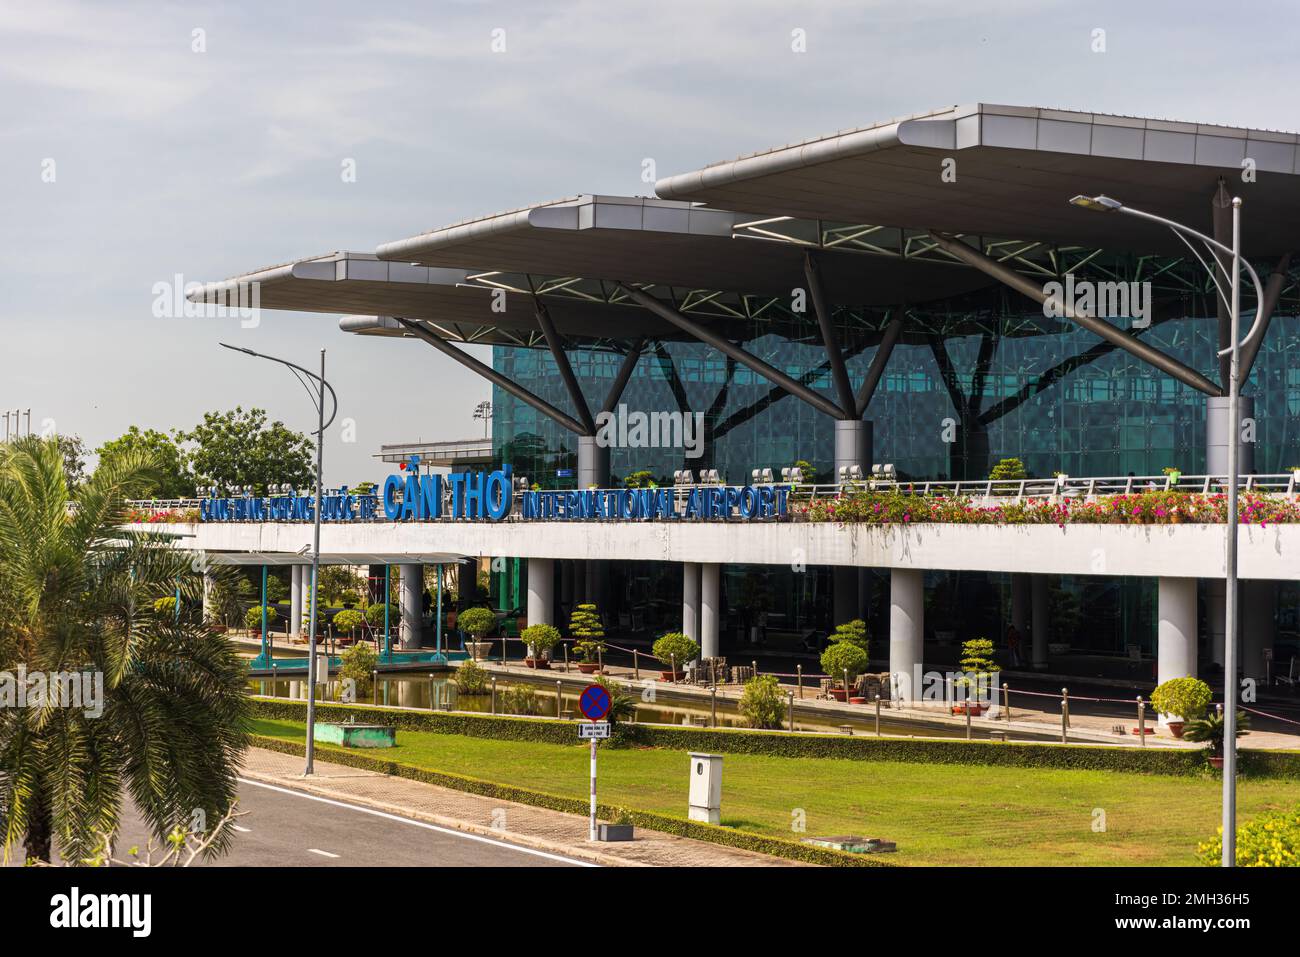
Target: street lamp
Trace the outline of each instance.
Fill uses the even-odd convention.
[[[492,402],[486,400],[479,403],[475,408],[473,414],[473,418],[483,420],[485,428],[485,438],[489,438],[489,422],[493,414]]]
[[[1237,555],[1239,534],[1237,509],[1239,474],[1240,421],[1239,417],[1240,379],[1239,352],[1244,345],[1254,349],[1264,330],[1262,303],[1263,293],[1259,277],[1249,262],[1241,257],[1240,238],[1241,197],[1232,199],[1232,247],[1228,246],[1180,223],[1130,207],[1108,196],[1100,195],[1095,197],[1075,196],[1069,202],[1084,209],[1105,212],[1116,211],[1170,228],[1210,274],[1218,293],[1228,304],[1231,320],[1231,345],[1217,352],[1219,356],[1230,355],[1229,394],[1228,492],[1225,553],[1226,578],[1224,671],[1224,741],[1222,839],[1222,866],[1231,867],[1235,865],[1236,825],[1236,726],[1237,676],[1236,653],[1237,631]],[[1244,340],[1239,341],[1241,271],[1244,266],[1254,286],[1256,304],[1254,321]],[[1219,253],[1230,255],[1232,263],[1230,295],[1225,294],[1216,274],[1187,238],[1200,240],[1222,269]]]
[[[338,408],[336,392],[324,377],[325,365],[325,349],[320,349],[320,375],[316,374],[289,361],[221,342],[222,347],[279,363],[291,369],[307,391],[318,411],[318,428],[316,435],[315,501],[310,595],[307,718],[305,777],[314,772],[314,723],[315,715],[317,602],[320,552],[320,538],[322,499],[323,434],[326,428],[334,421]],[[329,421],[325,422],[324,413],[325,390],[329,391],[333,407]],[[304,379],[303,374],[318,383],[315,395]]]

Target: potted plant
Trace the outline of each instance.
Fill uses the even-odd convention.
[[[599,671],[605,645],[603,626],[597,605],[589,602],[577,606],[572,615],[569,626],[570,634],[576,641],[574,649],[579,659],[579,671],[585,674],[593,674]]]
[[[844,640],[832,642],[823,652],[820,659],[821,667],[839,686],[832,685],[831,692],[833,699],[847,702],[854,679],[865,670],[868,664],[868,655],[864,649],[850,641]]]
[[[1174,466],[1167,466],[1162,469],[1162,473],[1167,476],[1168,482],[1168,487],[1173,488],[1178,486],[1181,476],[1181,468]]]
[[[1216,768],[1222,769],[1224,759],[1225,723],[1223,709],[1220,707],[1202,717],[1187,722],[1182,735],[1184,740],[1209,744],[1209,763]],[[1250,723],[1248,714],[1238,710],[1235,731],[1238,737],[1249,734]]]
[[[685,634],[678,632],[668,632],[655,641],[652,647],[652,651],[656,659],[669,669],[660,673],[662,680],[675,681],[683,677],[685,664],[695,659],[700,651],[699,645]]]
[[[356,633],[359,629],[363,628],[366,622],[365,614],[361,610],[351,609],[346,609],[336,613],[333,622],[336,633],[348,636],[349,641],[355,641]]]
[[[978,638],[963,642],[963,655],[960,661],[960,667],[965,674],[954,683],[958,686],[973,689],[976,697],[983,688],[991,687],[992,677],[1000,671],[1000,666],[995,662],[993,644],[989,639]],[[979,700],[971,700],[973,694],[968,690],[965,702],[952,705],[951,714],[964,714],[968,712],[973,716],[980,716],[986,708]]]
[[[529,626],[522,631],[521,637],[527,648],[527,656],[524,663],[529,667],[540,670],[544,670],[549,668],[548,656],[555,645],[559,642],[561,637],[559,631],[552,624],[540,623]]]
[[[251,606],[245,613],[244,625],[248,630],[260,633],[262,624],[262,606]],[[279,617],[277,610],[268,606],[266,610],[266,623],[269,630]]]
[[[1168,680],[1156,688],[1151,697],[1152,707],[1162,716],[1167,716],[1167,724],[1172,734],[1177,738],[1183,738],[1186,723],[1201,718],[1210,704],[1212,692],[1209,686],[1204,682],[1192,677],[1181,677]]]
[[[623,808],[616,808],[611,823],[599,823],[598,828],[598,840],[604,842],[634,841],[634,826],[629,812]]]
[[[496,627],[496,617],[490,609],[481,607],[469,608],[459,615],[457,621],[458,627],[471,635],[473,640],[465,644],[474,660],[482,660],[487,657],[491,643],[483,639]]]

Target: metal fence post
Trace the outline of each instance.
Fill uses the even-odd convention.
[[[558,678],[556,681],[556,715],[557,719],[562,717],[562,682]]]
[[[675,654],[670,654],[670,667],[672,671],[671,683],[676,683],[676,675]]]
[[[880,723],[881,699],[878,693],[875,697],[875,733],[878,738],[881,734]]]
[[[798,694],[799,698],[802,700],[804,696],[803,693],[803,680],[802,665],[797,663],[796,674],[797,678]]]
[[[568,642],[563,642],[562,644],[564,655],[564,670],[566,674],[570,672],[569,655],[569,646]]]
[[[378,673],[376,669],[372,671],[372,705],[377,705],[378,693]]]
[[[495,675],[493,675],[491,681],[491,714],[495,716],[497,713],[497,692],[496,688],[497,680]]]
[[[436,711],[434,684],[434,674],[430,673],[428,677],[429,679],[429,685],[430,711]]]
[[[634,680],[640,680],[639,667],[639,654],[638,650],[634,648],[633,650],[634,662]],[[567,664],[566,669],[567,671]]]
[[[794,715],[794,692],[787,692],[788,700],[789,730],[792,734],[795,730]]]
[[[1141,695],[1137,696],[1138,724],[1138,732],[1141,746],[1145,747],[1146,740],[1145,727],[1145,703]]]
[[[715,728],[717,727],[717,687],[715,683],[711,687],[711,726]]]
[[[1011,715],[1009,693],[1009,687],[1008,683],[1003,683],[1003,700],[1005,715],[1005,720],[1009,723],[1011,720]]]
[[[1062,710],[1061,737],[1062,743],[1068,743],[1069,712],[1068,699],[1068,689],[1063,687],[1062,692],[1061,706]]]
[[[965,722],[966,740],[972,740],[972,727],[971,704],[968,698],[964,706],[965,718]]]

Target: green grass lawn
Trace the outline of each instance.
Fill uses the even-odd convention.
[[[727,754],[724,758],[722,824],[784,838],[848,833],[897,841],[900,851],[889,858],[899,864],[965,865],[1195,865],[1195,843],[1213,836],[1219,820],[1221,787],[1218,780],[1110,772],[936,765]],[[398,730],[398,748],[374,753],[388,760],[581,799],[588,790],[588,751],[585,744],[553,745]],[[685,752],[660,749],[605,749],[599,757],[600,802],[685,818],[689,762]],[[1239,784],[1239,819],[1300,802],[1300,780],[1256,780]],[[302,742],[303,723],[257,719],[254,733]],[[1094,831],[1094,809],[1105,812],[1105,831]],[[806,833],[791,830],[800,810],[806,821]]]

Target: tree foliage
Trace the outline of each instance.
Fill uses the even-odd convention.
[[[289,429],[281,421],[267,422],[267,412],[255,407],[246,412],[239,405],[232,411],[206,413],[202,422],[191,430],[177,433],[177,439],[193,443],[188,457],[196,486],[215,484],[227,488],[249,485],[261,493],[271,484],[286,483],[303,488],[314,481],[311,441],[303,434]]]
[[[146,494],[151,497],[170,499],[192,497],[195,493],[195,484],[187,466],[185,453],[179,441],[174,437],[153,429],[142,430],[133,424],[127,432],[115,439],[107,441],[96,450],[101,465],[130,453],[143,453],[151,456],[157,464],[157,474],[155,479],[149,483]]]

